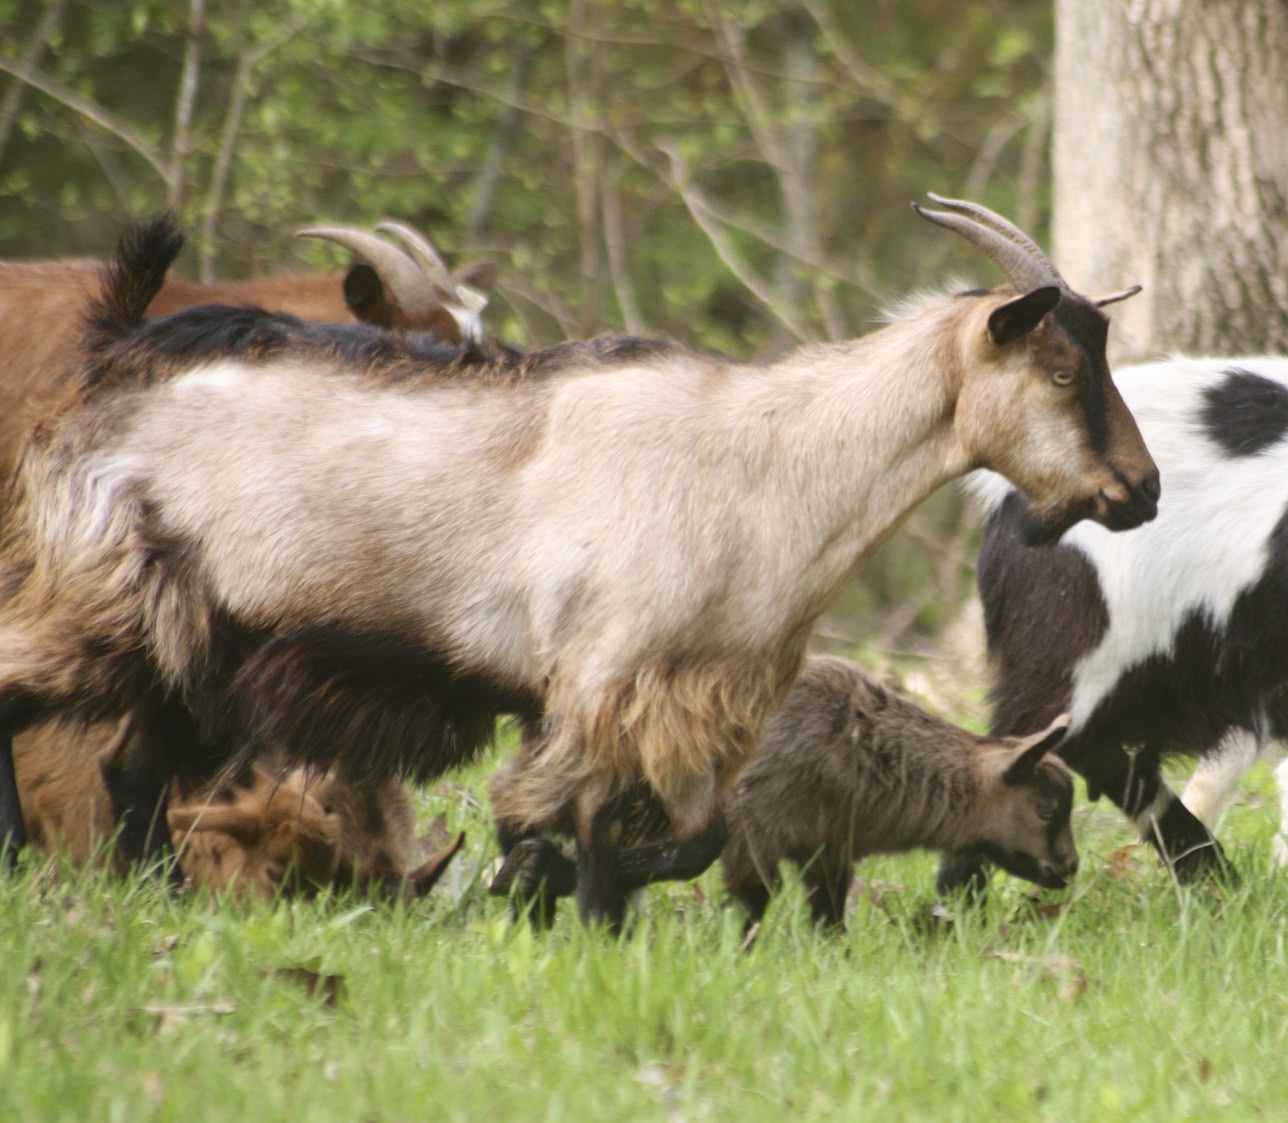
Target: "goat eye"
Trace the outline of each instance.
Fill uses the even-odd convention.
[[[1040,806],[1037,810],[1037,817],[1044,822],[1050,822],[1055,818],[1056,812],[1056,808],[1049,806]]]
[[[1050,377],[1054,384],[1062,387],[1071,385],[1075,381],[1076,375],[1074,371],[1060,369],[1052,372]]]

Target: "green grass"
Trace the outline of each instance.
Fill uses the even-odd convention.
[[[774,902],[755,947],[743,953],[739,913],[721,905],[718,875],[648,893],[629,940],[582,931],[568,910],[551,932],[536,937],[483,891],[493,851],[481,802],[486,768],[427,796],[427,809],[470,831],[469,849],[429,900],[404,908],[344,898],[250,906],[168,895],[155,879],[77,874],[29,854],[18,875],[0,883],[0,1118],[7,1121],[216,1120],[236,1121],[603,1120],[1143,1120],[1280,1118],[1288,1095],[1288,880],[1270,872],[1268,856],[1275,815],[1268,774],[1260,774],[1249,801],[1232,812],[1221,832],[1244,879],[1238,889],[1179,892],[1147,851],[1122,852],[1128,831],[1106,805],[1078,807],[1083,869],[1071,893],[1031,897],[1026,886],[1001,876],[982,916],[950,923],[932,916],[933,859],[927,855],[867,862],[848,934],[831,939],[807,925],[797,889]]]

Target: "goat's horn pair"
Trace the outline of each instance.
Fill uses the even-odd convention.
[[[405,308],[413,308],[436,300],[435,284],[450,286],[445,267],[437,254],[430,250],[431,258],[427,261],[419,258],[415,260],[406,252],[373,234],[350,227],[306,227],[296,231],[296,236],[322,238],[344,246],[365,259],[389,287],[398,303]],[[382,223],[380,229],[390,228],[407,242],[404,231],[415,239],[418,247],[424,247],[428,243],[404,226],[393,230],[398,224]]]
[[[913,204],[914,210],[928,220],[959,233],[994,261],[1018,290],[1026,292],[1036,288],[1055,285],[1066,291],[1068,287],[1052,263],[1034,242],[1016,226],[1001,216],[980,205],[966,201],[950,199],[928,193],[930,200],[956,213],[932,211]]]

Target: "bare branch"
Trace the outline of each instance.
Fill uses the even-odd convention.
[[[241,52],[234,77],[228,109],[225,118],[207,192],[200,228],[199,275],[202,281],[209,283],[214,276],[214,248],[216,240],[216,228],[231,165],[232,156],[245,112],[245,107],[253,86],[252,79],[255,68],[270,54],[281,47],[308,24],[306,17],[298,15],[282,27],[278,33],[254,49]]]
[[[77,113],[104,131],[116,137],[141,157],[157,174],[167,189],[171,189],[171,175],[159,152],[142,136],[92,102],[64,86],[49,79],[32,74],[24,74],[20,66],[0,57],[0,72],[7,73]]]
[[[190,148],[190,131],[198,84],[201,58],[201,39],[204,29],[204,14],[205,0],[191,0],[189,24],[186,32],[184,59],[176,102],[171,158],[171,175],[168,205],[177,212],[183,204],[184,184],[184,167]]]
[[[664,142],[658,147],[669,158],[671,165],[670,181],[696,223],[708,239],[720,259],[742,284],[776,316],[784,326],[802,341],[814,339],[816,334],[797,314],[794,308],[780,300],[777,293],[743,261],[734,249],[723,229],[715,222],[703,192],[689,180],[686,163],[676,147],[669,142]]]
[[[1,161],[31,78],[45,51],[49,40],[61,22],[68,0],[55,0],[44,13],[21,60],[17,64],[18,70],[9,86],[0,105],[0,159]]]

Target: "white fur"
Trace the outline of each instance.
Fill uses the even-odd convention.
[[[1226,624],[1238,596],[1258,581],[1267,563],[1268,537],[1288,506],[1288,442],[1280,442],[1254,456],[1228,457],[1204,435],[1198,421],[1204,388],[1223,380],[1228,370],[1239,367],[1288,386],[1288,359],[1268,357],[1181,359],[1115,370],[1114,379],[1160,469],[1162,489],[1157,519],[1129,532],[1114,534],[1086,520],[1068,531],[1060,541],[1083,552],[1096,567],[1110,623],[1101,643],[1077,663],[1070,707],[1072,732],[1079,731],[1127,670],[1154,654],[1170,655],[1180,624],[1192,613],[1203,613],[1217,630]],[[1182,801],[1210,830],[1227,802],[1242,772],[1267,748],[1251,731],[1234,730],[1203,760]],[[977,472],[967,481],[970,489],[988,509],[996,506],[1014,488],[995,473]],[[1277,770],[1284,821],[1275,845],[1278,861],[1288,861],[1288,768]]]

